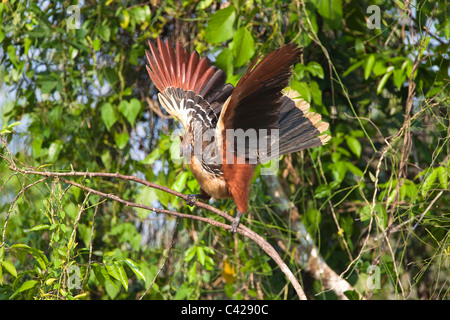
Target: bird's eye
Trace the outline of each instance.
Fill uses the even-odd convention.
[[[182,142],[184,138],[183,136],[179,136],[180,138],[181,143]]]

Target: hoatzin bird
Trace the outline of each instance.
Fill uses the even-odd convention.
[[[322,122],[319,114],[308,113],[309,104],[302,100],[293,101],[293,91],[284,91],[289,82],[293,64],[297,63],[302,52],[296,45],[288,44],[270,53],[259,62],[256,59],[236,85],[226,84],[226,76],[223,71],[211,66],[206,56],[200,59],[197,52],[189,53],[178,41],[174,47],[158,38],[157,45],[149,41],[150,51],[145,51],[148,62],[147,70],[151,79],[159,91],[159,101],[168,113],[180,121],[185,131],[181,141],[180,152],[187,160],[189,166],[201,189],[200,195],[188,195],[187,204],[191,206],[200,198],[233,198],[237,208],[237,213],[232,223],[231,230],[233,235],[237,230],[241,216],[247,211],[250,186],[256,165],[282,155],[325,144],[331,138],[327,135],[319,135],[328,128],[328,123]],[[229,130],[236,131],[240,129],[242,133],[252,129],[258,141],[266,141],[265,148],[263,143],[241,143],[243,152],[238,152],[238,143],[235,135],[228,135]],[[208,131],[209,138],[203,138]],[[209,157],[204,156],[209,149]]]

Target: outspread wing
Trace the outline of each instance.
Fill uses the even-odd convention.
[[[147,70],[151,79],[159,91],[159,101],[170,115],[178,119],[186,130],[192,130],[194,123],[200,122],[204,129],[215,128],[218,120],[218,114],[222,108],[223,104],[229,97],[234,88],[231,84],[225,84],[226,76],[223,71],[211,66],[206,56],[201,59],[196,51],[190,53],[177,42],[175,49],[166,41],[158,38],[157,46],[149,40],[150,51],[146,51],[146,56],[148,61]]]
[[[292,71],[292,65],[298,61],[302,50],[295,45],[289,44],[279,49],[275,50],[265,57],[258,63],[254,62],[237,84],[232,94],[224,106],[219,119],[217,127],[220,132],[223,143],[224,153],[229,155],[230,150],[236,154],[235,150],[242,151],[240,156],[245,158],[245,162],[255,163],[259,162],[259,142],[266,141],[265,145],[270,145],[272,129],[279,129],[279,123],[280,115],[279,110],[282,104],[283,90],[288,84]],[[256,141],[252,144],[248,144],[243,148],[238,145],[233,136],[227,133],[228,128],[229,129],[247,131],[254,138],[256,133]],[[234,170],[233,166],[228,166],[229,170]]]

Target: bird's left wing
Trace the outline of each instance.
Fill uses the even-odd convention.
[[[271,141],[271,130],[279,130],[279,121],[280,115],[279,110],[282,105],[283,89],[287,86],[292,73],[292,67],[299,59],[302,49],[290,44],[273,51],[259,62],[255,60],[237,84],[229,99],[225,103],[219,118],[217,126],[218,140],[222,140],[223,155],[241,158],[246,162],[255,163],[259,158],[260,149],[259,144],[262,139]],[[253,144],[245,145],[241,149],[237,144],[233,135],[227,134],[230,129],[236,133],[240,129],[245,132],[254,133],[256,138]],[[234,166],[232,164],[224,167],[229,171],[238,170],[238,166]]]
[[[206,129],[215,128],[218,120],[218,115],[223,105],[234,89],[231,84],[225,84],[226,76],[223,71],[212,66],[206,57],[200,59],[198,53],[194,51],[190,53],[177,42],[175,48],[165,41],[158,37],[157,46],[149,40],[150,51],[146,51],[146,56],[148,61],[147,70],[151,79],[159,91],[159,100],[167,112],[181,122],[185,130],[194,131],[193,125],[202,125],[202,131]]]

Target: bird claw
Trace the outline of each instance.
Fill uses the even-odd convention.
[[[196,201],[197,201],[197,196],[194,194],[188,194],[187,197],[186,204],[192,207],[194,206]]]
[[[242,215],[242,212],[238,211],[236,216],[232,222],[231,227],[231,233],[234,235],[237,231],[238,228],[240,224],[240,219]]]

